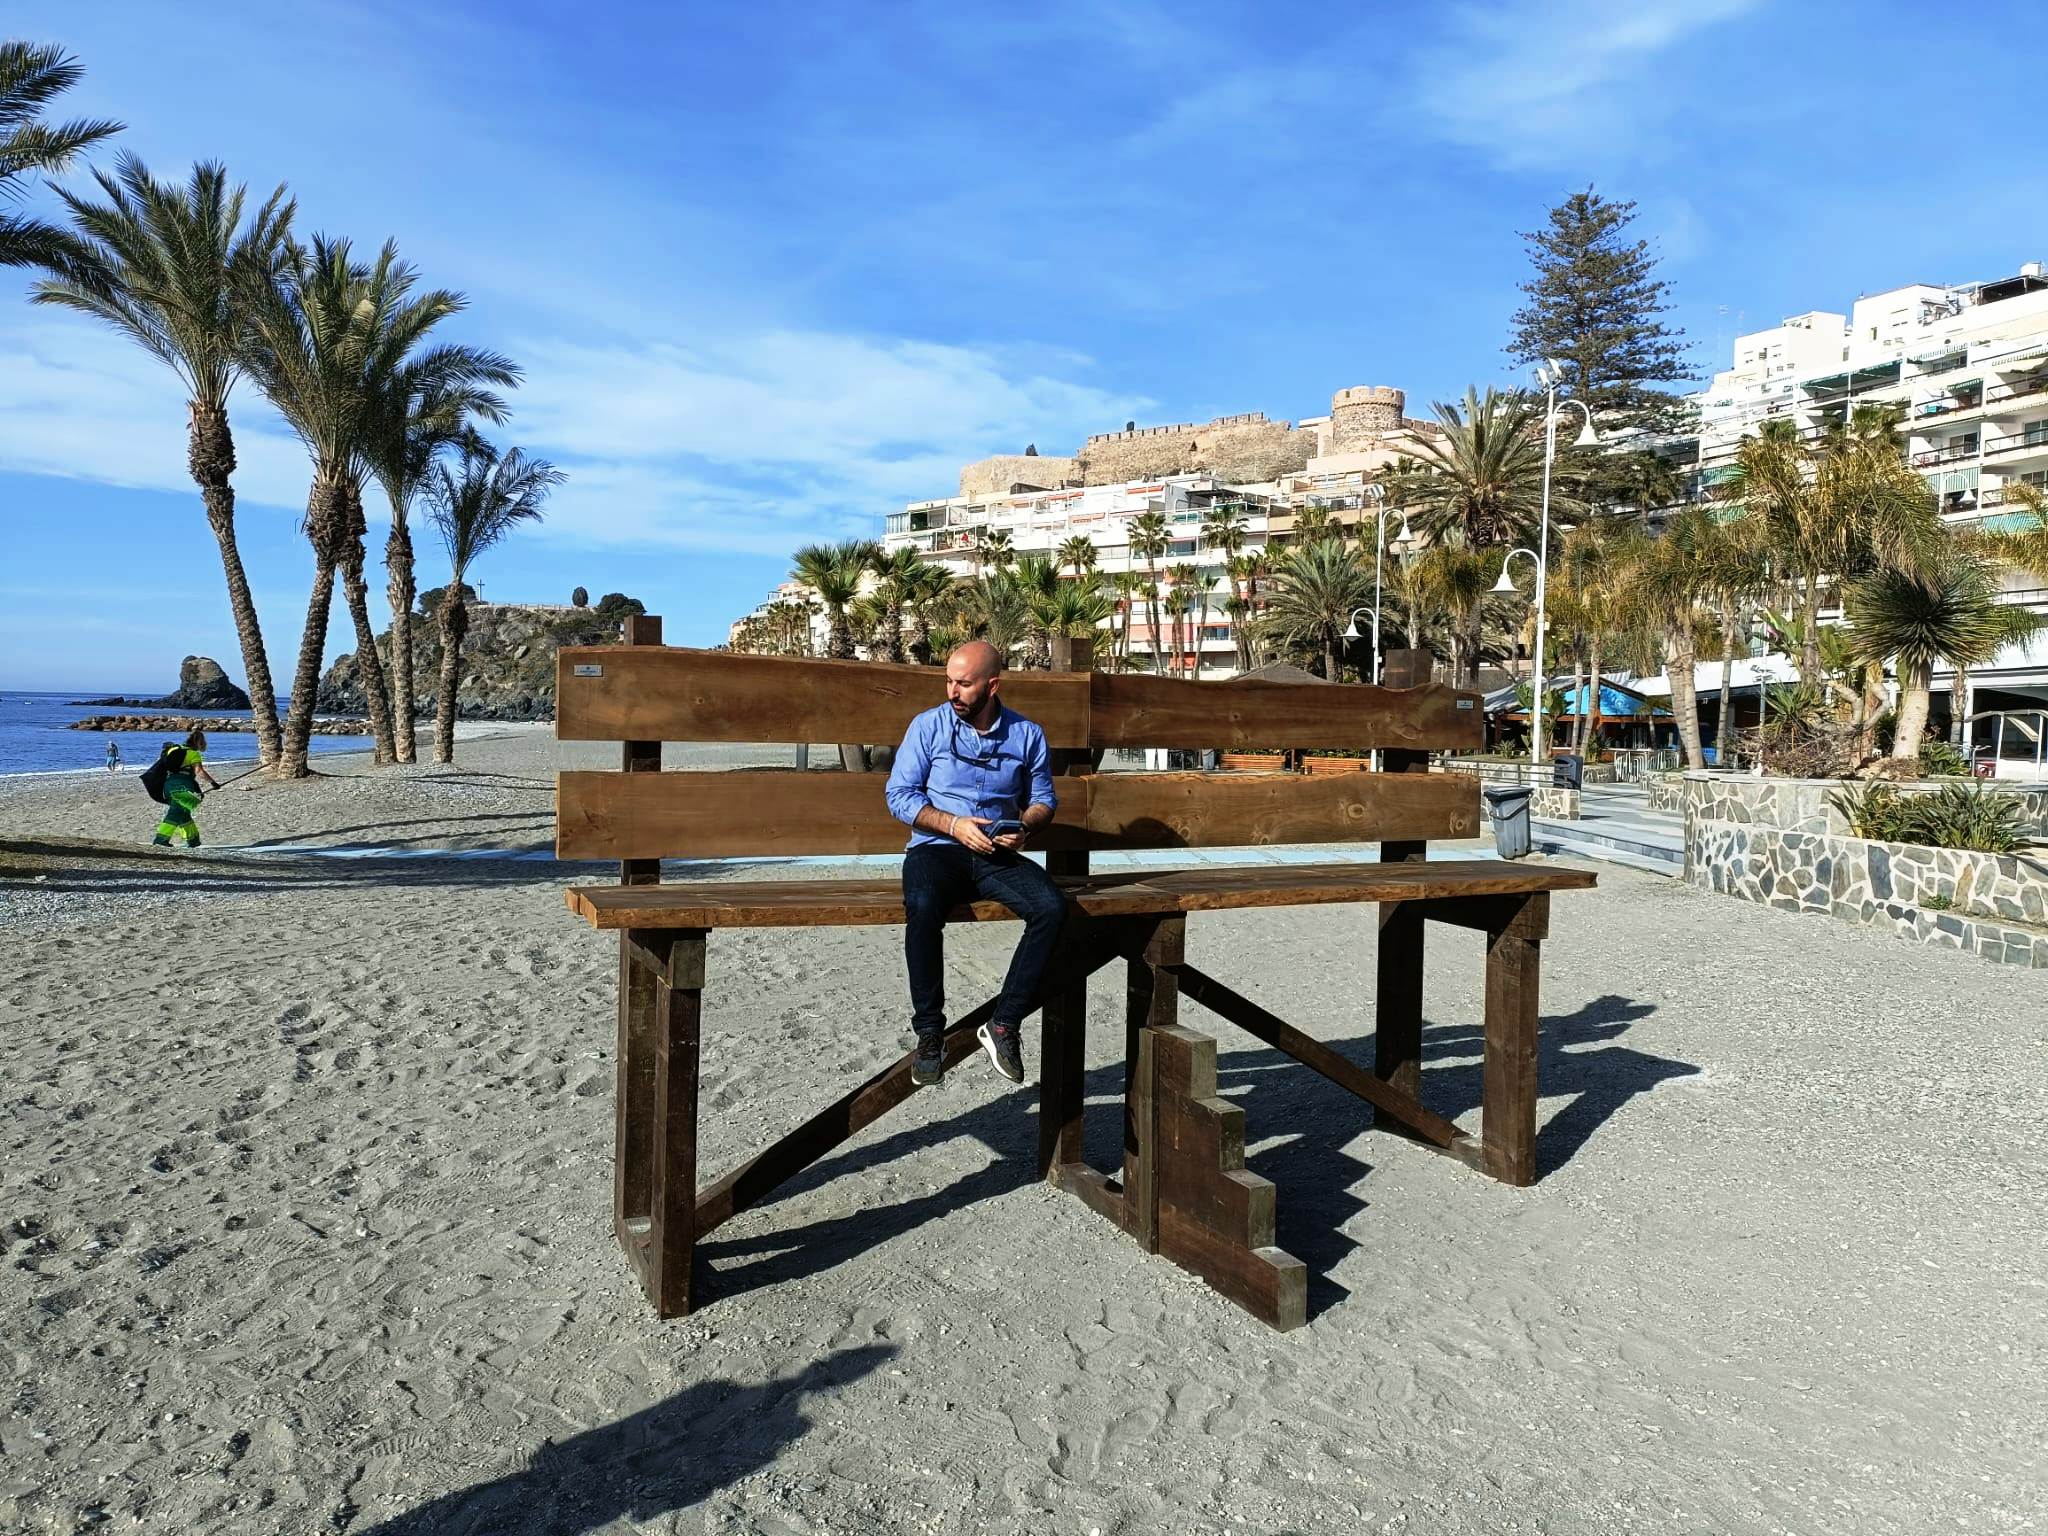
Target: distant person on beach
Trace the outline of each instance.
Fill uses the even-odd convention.
[[[156,846],[172,846],[174,838],[183,835],[187,848],[198,848],[201,844],[195,813],[203,797],[197,780],[202,776],[214,790],[221,786],[202,763],[207,740],[203,730],[194,728],[181,747],[169,746],[164,754],[172,759],[164,780],[165,814],[157,827],[153,842]]]
[[[1052,820],[1056,806],[1044,731],[1000,703],[1002,656],[985,641],[970,641],[953,650],[946,665],[946,701],[912,719],[894,761],[885,792],[890,812],[913,829],[901,874],[906,915],[905,948],[917,1052],[912,1079],[922,1087],[939,1083],[944,1067],[943,927],[954,907],[977,900],[995,900],[1025,921],[992,1018],[977,1036],[998,1071],[1013,1083],[1024,1080],[1018,1034],[1053,952],[1065,912],[1064,900],[1044,869],[1021,855],[1032,834]]]
[[[107,744],[106,767],[108,772],[118,772],[120,764],[120,756],[118,742],[110,737]]]

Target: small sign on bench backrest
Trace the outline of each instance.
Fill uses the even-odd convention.
[[[944,698],[935,669],[648,647],[565,649],[559,658],[557,735],[566,740],[895,741],[913,716]],[[1455,839],[1479,833],[1479,786],[1463,776],[1361,773],[1328,774],[1068,773],[1058,778],[1059,813],[1038,846],[1058,851]],[[1477,697],[1435,685],[1408,689],[1263,683],[1199,683],[1151,677],[1014,671],[1004,677],[1004,700],[1041,725],[1053,746],[1386,747],[1409,760],[1433,747],[1471,747],[1484,737]],[[836,855],[900,851],[907,833],[887,811],[878,774],[812,774],[772,769],[681,773],[564,772],[558,776],[557,856],[566,859]]]

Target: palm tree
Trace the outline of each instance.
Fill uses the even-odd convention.
[[[1456,543],[1431,544],[1404,569],[1402,583],[1411,593],[1415,612],[1435,612],[1445,625],[1450,652],[1451,672],[1459,687],[1473,688],[1478,673],[1485,600],[1501,567],[1500,561]]]
[[[1663,657],[1670,686],[1673,713],[1688,766],[1697,770],[1705,767],[1696,693],[1697,635],[1702,616],[1700,601],[1708,588],[1703,553],[1714,537],[1715,520],[1710,512],[1700,506],[1684,507],[1668,521],[1664,534],[1641,545],[1626,591],[1637,618],[1662,636]]]
[[[903,629],[904,613],[915,588],[918,570],[926,564],[915,548],[905,545],[890,553],[877,543],[870,552],[870,569],[877,579],[876,591],[884,610],[876,629],[880,659],[899,663],[905,660]]]
[[[1129,526],[1129,546],[1131,554],[1146,561],[1148,629],[1153,651],[1153,672],[1163,672],[1159,618],[1159,575],[1157,562],[1171,547],[1171,530],[1163,511],[1151,510],[1134,517]]]
[[[0,204],[16,201],[24,194],[16,179],[35,173],[60,174],[88,148],[122,130],[123,125],[109,120],[85,119],[59,124],[44,124],[41,114],[56,98],[82,78],[82,66],[56,46],[0,40]],[[35,266],[62,278],[77,275],[72,264],[77,253],[68,232],[36,219],[11,213],[0,207],[0,266]]]
[[[1147,579],[1142,573],[1127,569],[1113,574],[1110,579],[1111,588],[1115,595],[1116,608],[1121,614],[1121,622],[1113,642],[1113,657],[1119,671],[1128,667],[1130,648],[1130,624],[1131,614],[1141,593],[1149,590]]]
[[[1891,757],[1916,762],[1929,717],[1933,668],[1942,659],[1959,667],[1982,666],[2004,646],[2048,622],[2019,608],[2001,603],[1994,567],[1960,542],[1953,541],[1938,562],[1924,561],[1914,574],[1886,566],[1857,579],[1848,589],[1845,605],[1858,655],[1867,662],[1896,661],[1900,693]]]
[[[188,469],[197,484],[220,554],[263,766],[275,767],[282,750],[275,693],[260,623],[238,546],[232,476],[237,462],[227,403],[244,370],[239,350],[249,285],[275,271],[293,211],[281,185],[244,224],[245,187],[230,185],[220,164],[198,163],[184,186],[156,180],[137,157],[123,154],[113,175],[95,173],[103,202],[59,191],[73,219],[70,259],[35,286],[33,302],[67,308],[104,322],[173,370],[188,395]]]
[[[466,574],[477,558],[500,541],[517,523],[539,520],[547,496],[566,476],[545,460],[529,459],[517,447],[499,455],[473,435],[463,443],[456,468],[439,461],[430,468],[425,487],[430,514],[447,552],[452,572],[438,611],[441,651],[436,703],[435,762],[452,763],[460,672],[459,653],[469,624],[462,596]]]
[[[1412,524],[1437,541],[1457,535],[1472,550],[1522,541],[1535,530],[1542,503],[1544,444],[1541,402],[1518,391],[1500,392],[1489,386],[1483,398],[1467,389],[1462,408],[1439,402],[1433,408],[1441,427],[1440,436],[1419,438],[1414,449],[1417,470],[1406,481],[1407,506]],[[1579,507],[1552,487],[1552,510],[1559,515],[1574,512]]]
[[[1043,614],[1053,610],[1062,583],[1052,557],[1041,553],[1028,553],[1019,558],[1014,570],[1015,579],[1032,619],[1026,665],[1038,669],[1050,669],[1052,628],[1040,620]]]
[[[1233,620],[1233,633],[1236,644],[1238,671],[1248,670],[1255,662],[1253,651],[1254,623],[1259,607],[1257,584],[1271,573],[1271,558],[1266,549],[1256,549],[1230,556],[1225,567],[1233,591],[1233,605],[1229,610]]]
[[[988,641],[1007,662],[1018,647],[1030,637],[1031,613],[1025,590],[1013,571],[998,569],[960,585],[958,614],[964,628],[974,636]]]
[[[316,235],[308,248],[287,237],[279,271],[252,278],[245,291],[248,319],[244,364],[314,459],[303,527],[315,556],[315,572],[276,771],[287,777],[303,777],[336,572],[340,571],[357,641],[356,658],[382,762],[395,757],[388,694],[367,610],[361,494],[370,443],[399,379],[409,378],[421,396],[517,383],[517,369],[498,355],[452,345],[416,352],[434,326],[463,307],[463,297],[446,289],[414,294],[418,274],[388,241],[371,265],[355,260],[349,241]]]
[[[906,581],[905,599],[912,618],[911,656],[919,665],[931,665],[935,652],[932,619],[937,606],[955,586],[954,577],[944,568],[936,564],[921,561]]]
[[[1075,580],[1080,581],[1096,568],[1099,556],[1093,540],[1087,534],[1075,534],[1063,541],[1058,548],[1057,557],[1059,563],[1071,569]]]
[[[828,614],[827,658],[850,659],[856,654],[847,609],[858,595],[862,578],[870,567],[874,546],[871,541],[849,540],[831,544],[814,544],[796,551],[791,576],[812,588]]]
[[[413,610],[417,592],[408,513],[440,454],[458,446],[471,429],[471,416],[496,424],[505,418],[502,403],[492,394],[471,387],[422,393],[416,364],[407,366],[387,385],[377,405],[374,426],[365,436],[365,462],[384,492],[391,511],[391,526],[386,545],[387,599],[392,615],[390,691],[396,761],[407,764],[416,760],[415,717],[417,712],[413,636]]]
[[[1006,571],[1017,559],[1009,529],[993,528],[984,534],[979,545],[977,561],[984,559],[998,572]]]
[[[1736,517],[1717,520],[1705,533],[1700,548],[1702,596],[1712,605],[1718,618],[1721,661],[1716,740],[1717,766],[1728,767],[1732,732],[1732,673],[1738,650],[1747,646],[1756,606],[1771,585],[1768,551],[1762,539],[1760,524],[1752,518]]]
[[[1911,574],[1930,561],[1930,571],[1940,565],[1942,530],[1931,489],[1906,461],[1901,443],[1882,418],[1859,414],[1859,420],[1812,443],[1800,440],[1789,422],[1767,422],[1762,435],[1744,441],[1738,452],[1737,470],[1723,490],[1758,520],[1767,554],[1795,595],[1801,640],[1799,666],[1802,683],[1812,690],[1822,686],[1819,609],[1828,590],[1885,567]]]
[[[1324,678],[1338,681],[1338,658],[1344,632],[1355,609],[1370,603],[1371,573],[1354,551],[1336,540],[1319,539],[1285,551],[1275,563],[1265,625],[1290,645],[1321,650]]]

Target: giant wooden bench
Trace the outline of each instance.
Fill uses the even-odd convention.
[[[1275,1186],[1244,1170],[1244,1111],[1217,1095],[1215,1040],[1178,1025],[1177,1000],[1184,995],[1372,1104],[1374,1121],[1516,1186],[1534,1181],[1539,945],[1546,935],[1549,891],[1592,886],[1590,873],[1493,861],[1425,862],[1427,840],[1475,836],[1480,816],[1475,780],[1427,773],[1428,750],[1479,746],[1484,724],[1477,697],[1429,684],[1426,652],[1393,653],[1389,688],[1183,681],[1085,671],[1085,641],[1079,671],[1006,673],[1003,700],[1042,727],[1054,752],[1058,815],[1037,841],[1069,902],[1069,920],[1042,993],[1039,1164],[1046,1178],[1279,1329],[1305,1321],[1306,1269],[1275,1244]],[[903,923],[898,878],[660,883],[661,858],[896,853],[908,834],[886,811],[881,773],[814,773],[791,795],[787,770],[660,772],[662,741],[894,743],[914,714],[944,699],[941,674],[925,667],[749,656],[660,646],[659,618],[628,620],[625,646],[563,649],[558,660],[557,737],[623,742],[623,771],[559,774],[557,857],[622,861],[622,884],[571,888],[567,904],[595,927],[621,933],[614,1225],[618,1238],[660,1316],[690,1311],[695,1242],[902,1102],[914,1091],[909,1053],[722,1177],[700,1185],[697,1154],[699,1026],[709,932],[721,928]],[[1370,1072],[1185,961],[1187,913],[1232,908],[1366,902],[1379,903],[1375,1061]],[[1469,1135],[1419,1101],[1424,923],[1430,919],[1486,933],[1481,1134]],[[1112,1175],[1083,1160],[1085,978],[1120,957],[1128,967],[1123,1166]],[[1381,748],[1384,771],[1331,775],[1092,772],[1092,748],[1149,746]],[[1088,873],[1090,851],[1378,841],[1378,861]],[[949,1067],[970,1055],[993,998],[949,1025],[944,1046]],[[907,1015],[907,994],[878,1000],[874,1017],[851,1024],[893,1034]],[[985,902],[955,912],[954,921],[1008,919],[1008,911]]]

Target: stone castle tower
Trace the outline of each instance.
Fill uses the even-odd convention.
[[[1378,438],[1402,429],[1406,394],[1401,389],[1384,386],[1358,386],[1339,391],[1332,398],[1328,440],[1322,451],[1329,454],[1355,452],[1371,446]]]

